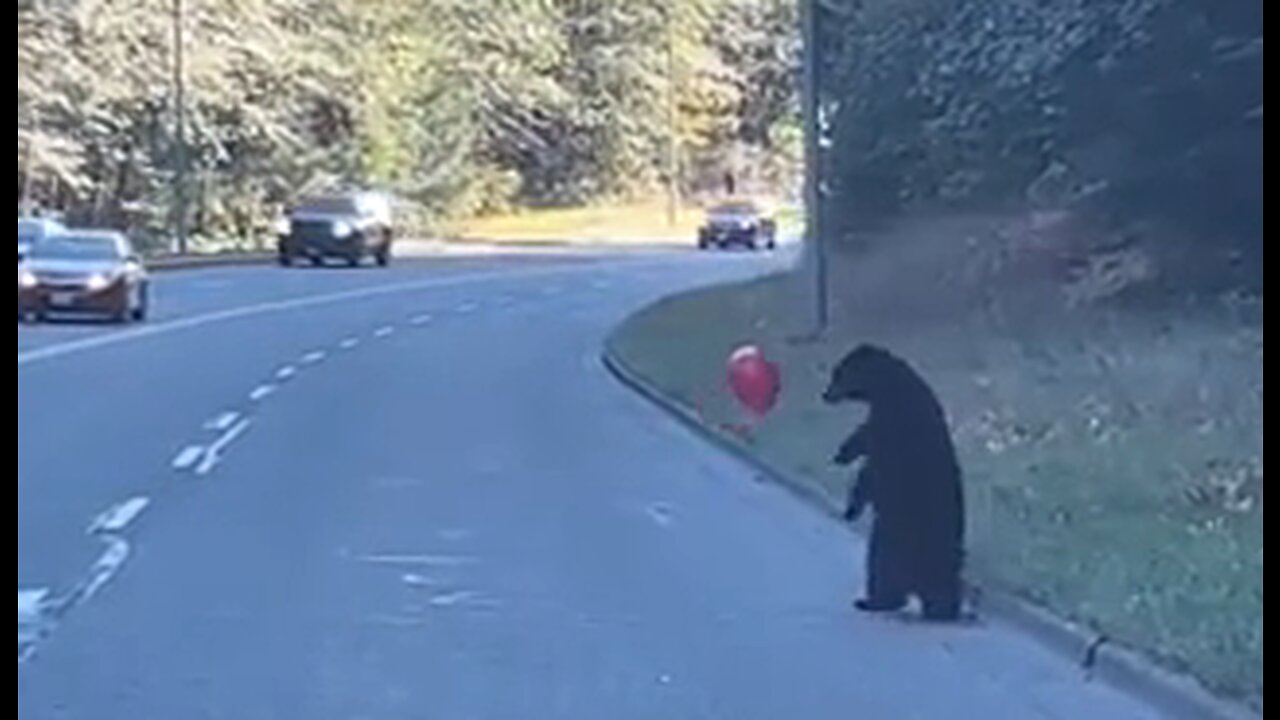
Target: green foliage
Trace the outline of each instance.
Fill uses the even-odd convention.
[[[1262,198],[1262,3],[1257,0],[867,0],[829,0],[823,19],[823,94],[833,135],[827,180],[836,196],[833,225],[847,230],[854,220],[925,206],[1029,202],[1035,205],[1094,210],[1123,225],[1154,218],[1255,256],[1261,274]]]
[[[280,205],[305,192],[336,185],[369,185],[392,190],[433,217],[481,213],[516,205],[557,205],[652,192],[664,179],[672,128],[668,112],[672,90],[679,110],[674,132],[691,183],[696,164],[743,143],[772,158],[773,125],[782,123],[794,106],[793,71],[795,34],[791,0],[185,0],[189,220],[201,235],[250,237],[262,232]],[[77,221],[124,226],[159,238],[173,223],[175,176],[182,160],[175,133],[173,0],[24,0],[18,3],[18,132],[19,200],[65,210]]]

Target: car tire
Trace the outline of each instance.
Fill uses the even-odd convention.
[[[145,284],[138,288],[134,306],[131,311],[131,320],[134,322],[143,322],[147,319],[149,311],[149,289]]]
[[[310,263],[312,267],[319,268],[323,267],[325,263],[324,257],[320,256],[312,256],[310,259]]]
[[[378,267],[385,268],[389,266],[391,259],[391,248],[388,243],[375,254],[375,260]]]
[[[279,266],[287,268],[294,266],[294,258],[290,255],[286,253],[280,253],[278,256],[278,262]]]

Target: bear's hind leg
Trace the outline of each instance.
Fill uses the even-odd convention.
[[[902,559],[897,557],[892,543],[880,529],[873,530],[869,543],[867,559],[867,582],[866,597],[855,602],[855,607],[861,611],[871,613],[884,613],[900,611],[908,604],[908,590],[903,579]]]
[[[921,590],[920,597],[923,607],[923,618],[930,622],[948,623],[960,621],[962,617],[963,603],[961,584],[958,577],[933,580]]]

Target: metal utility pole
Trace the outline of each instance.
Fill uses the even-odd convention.
[[[668,142],[667,153],[668,223],[671,228],[675,228],[678,222],[681,205],[679,139],[678,127],[679,123],[676,36],[675,0],[668,5],[667,20],[667,106]]]
[[[814,288],[814,334],[819,337],[826,333],[830,323],[828,250],[823,229],[822,146],[823,121],[820,98],[822,57],[819,45],[821,0],[801,0],[804,67],[803,76],[803,109],[805,132],[805,160],[806,246],[812,268]]]
[[[185,31],[186,13],[185,0],[172,0],[173,52],[173,73],[175,162],[173,219],[175,238],[175,251],[184,255],[188,250],[187,203],[187,187],[188,159],[186,115],[185,52]]]

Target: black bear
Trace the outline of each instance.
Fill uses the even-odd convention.
[[[883,349],[863,344],[845,357],[835,369],[823,400],[830,404],[857,402],[869,405],[869,418],[843,444],[833,461],[844,467],[865,460],[851,493],[846,518],[855,521],[869,505],[875,512],[874,524],[868,548],[866,596],[855,604],[864,612],[894,612],[903,609],[912,595],[919,597],[927,620],[945,622],[959,619],[962,602],[962,571],[964,552],[965,511],[961,472],[943,409],[932,389],[907,363]]]

